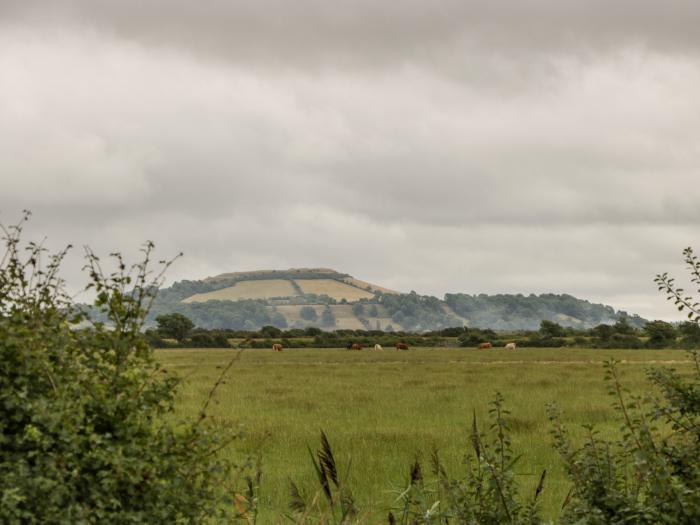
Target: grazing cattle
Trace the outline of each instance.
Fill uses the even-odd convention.
[[[352,342],[348,342],[346,345],[346,349],[348,350],[352,349],[353,344]]]
[[[480,349],[488,349],[492,348],[492,344],[489,342],[485,342],[478,345],[479,350]]]
[[[278,343],[274,343],[276,344],[273,344],[272,349],[279,352],[283,351],[283,345]]]
[[[363,346],[361,344],[357,343],[353,343],[351,347],[352,350],[362,350],[363,348]]]
[[[397,342],[395,345],[396,350],[408,350],[409,348],[410,347],[406,344],[402,342]]]
[[[505,349],[511,350],[515,350],[516,348],[516,343],[512,342],[505,345]]]
[[[374,346],[374,350],[377,351],[379,351],[383,350],[382,346],[379,344],[375,344]]]

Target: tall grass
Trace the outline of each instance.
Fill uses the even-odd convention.
[[[551,445],[546,405],[553,400],[559,404],[574,441],[585,438],[584,423],[593,423],[601,436],[616,436],[619,427],[604,386],[602,362],[610,356],[622,361],[618,368],[627,388],[640,393],[649,388],[644,376],[647,367],[672,360],[681,371],[687,368],[685,353],[671,350],[628,350],[530,349],[517,351],[456,349],[413,349],[409,352],[348,352],[340,350],[308,349],[277,353],[267,350],[248,350],[241,356],[209,407],[210,414],[228,424],[243,424],[247,435],[244,448],[227,452],[231,454],[261,454],[262,466],[257,499],[260,523],[278,523],[289,513],[290,478],[305,502],[320,501],[318,472],[310,464],[308,447],[317,444],[320,427],[333,445],[333,459],[341,484],[352,488],[352,497],[367,522],[385,521],[407,484],[409,465],[432,465],[433,450],[439,450],[439,465],[452,478],[463,472],[465,452],[473,448],[473,421],[489,421],[489,401],[500,391],[512,413],[503,418],[508,423],[512,450],[524,455],[512,470],[526,500],[537,493],[543,470],[547,471],[546,490],[539,491],[537,499],[545,518],[556,516],[570,489],[563,467]],[[177,409],[183,414],[196,414],[212,384],[233,354],[225,350],[165,350],[158,353],[159,360],[187,377]]]

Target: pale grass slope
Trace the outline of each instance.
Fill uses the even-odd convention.
[[[186,303],[197,302],[203,302],[213,300],[229,300],[233,301],[245,299],[269,299],[275,297],[291,297],[297,295],[295,290],[290,281],[279,279],[271,279],[269,280],[259,280],[241,281],[232,286],[206,293],[196,294],[182,301]]]
[[[374,297],[373,293],[361,289],[339,281],[331,279],[309,279],[307,280],[294,280],[305,294],[327,295],[339,301],[345,299],[350,302],[355,302],[363,298],[370,299]]]
[[[384,287],[380,286],[352,277],[344,278],[344,282],[362,289],[369,289],[374,292],[381,292],[387,294],[394,294],[398,295],[400,292]]]

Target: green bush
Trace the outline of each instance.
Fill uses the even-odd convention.
[[[41,524],[105,523],[116,524],[221,522],[231,511],[235,468],[216,453],[239,434],[226,432],[206,417],[206,403],[196,421],[176,422],[171,415],[179,380],[157,363],[140,330],[159,278],[151,280],[149,267],[152,245],[144,247],[144,261],[130,268],[116,254],[117,272],[105,275],[96,256],[87,253],[88,287],[95,292],[94,306],[110,324],[91,323],[86,314],[78,311],[65,291],[57,272],[66,251],[48,257],[38,244],[21,245],[22,222],[15,227],[3,228],[6,251],[0,262],[0,523]]]
[[[593,525],[614,523],[655,524],[661,523],[690,525],[700,523],[700,391],[700,361],[697,353],[691,352],[696,375],[690,380],[671,369],[655,369],[648,372],[649,381],[663,394],[659,400],[650,396],[633,396],[624,391],[615,362],[606,363],[608,383],[622,424],[619,438],[611,440],[603,439],[592,426],[587,426],[587,438],[582,447],[574,447],[570,441],[568,431],[561,423],[557,407],[550,407],[550,417],[553,423],[554,444],[563,459],[572,484],[570,496],[567,500],[561,522],[584,525]]]

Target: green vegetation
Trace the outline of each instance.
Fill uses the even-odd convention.
[[[443,302],[434,297],[420,295],[413,292],[407,294],[395,295],[385,294],[381,296],[380,301],[391,316],[394,323],[399,324],[407,330],[413,331],[436,330],[453,326],[462,326],[464,322],[452,315],[446,313],[443,307]]]
[[[684,375],[693,368],[684,351],[660,350],[525,349],[516,351],[451,348],[413,348],[405,353],[389,348],[381,352],[367,350],[358,352],[336,349],[246,350],[217,394],[218,403],[212,406],[212,415],[227,425],[244,424],[246,439],[240,442],[243,450],[226,452],[232,456],[261,454],[262,478],[259,495],[260,523],[278,523],[289,510],[289,480],[293,479],[307,502],[320,495],[317,475],[309,460],[307,448],[318,443],[318,428],[323,428],[331,442],[343,480],[351,490],[362,520],[375,523],[385,521],[399,494],[408,486],[410,471],[418,454],[428,489],[434,488],[429,465],[433,448],[437,449],[449,477],[464,476],[463,458],[470,445],[473,412],[484,429],[491,420],[488,411],[496,391],[500,391],[511,414],[506,419],[510,427],[512,451],[523,454],[514,471],[524,501],[531,500],[543,469],[548,470],[544,490],[539,498],[545,519],[556,516],[570,489],[566,468],[553,446],[547,404],[556,401],[562,414],[561,418],[575,444],[583,444],[589,433],[582,425],[593,424],[599,437],[614,440],[619,434],[620,422],[607,394],[603,362],[612,357],[622,362],[617,366],[624,386],[634,393],[648,391],[646,371],[649,367],[674,366]],[[157,356],[165,367],[187,377],[177,409],[180,415],[196,415],[206,391],[233,354],[233,350],[178,350],[159,350]]]
[[[283,343],[285,347],[300,348],[344,348],[349,341],[366,345],[378,343],[384,346],[392,346],[398,340],[413,346],[434,347],[475,347],[484,342],[489,342],[496,347],[502,347],[513,341],[520,347],[531,347],[626,348],[630,349],[653,348],[681,348],[690,349],[700,347],[700,327],[694,322],[681,323],[677,327],[663,321],[653,321],[646,324],[643,330],[636,329],[623,317],[613,325],[601,324],[589,330],[584,330],[564,327],[551,321],[543,320],[538,331],[498,332],[488,329],[453,327],[423,333],[371,329],[371,320],[363,318],[365,329],[350,330],[340,329],[329,331],[337,322],[329,306],[324,309],[320,318],[313,307],[300,313],[315,321],[307,321],[323,326],[326,331],[314,327],[282,329],[275,325],[267,325],[259,330],[208,329],[199,327],[188,337],[178,339],[167,329],[148,329],[147,335],[151,344],[158,348],[175,347],[228,347],[230,341],[234,341],[233,346],[240,348],[268,348],[274,343]],[[176,314],[180,322],[184,322],[180,315]],[[365,306],[359,303],[355,306]]]
[[[612,307],[588,302],[566,294],[516,295],[505,294],[491,295],[445,294],[445,301],[455,313],[470,320],[470,326],[500,330],[535,330],[542,320],[554,321],[563,326],[585,329],[601,324],[612,324],[621,318],[627,318],[630,324],[638,328],[643,326],[644,320],[635,315],[630,316],[624,312],[616,312]]]
[[[301,308],[300,313],[301,318],[307,321],[311,321],[312,322],[317,320],[317,314],[315,310],[315,309],[310,306],[305,306]]]
[[[169,304],[159,301],[155,302],[147,320],[154,321],[160,315],[172,313],[180,313],[192,320],[196,325],[202,328],[224,328],[253,330],[262,326],[272,324],[276,319],[280,323],[279,316],[275,316],[275,312],[268,309],[266,301],[258,300],[220,301],[216,300],[199,303],[178,303]]]
[[[6,250],[0,262],[0,522],[10,524],[135,523],[221,523],[233,508],[234,463],[216,454],[219,449],[239,436],[218,427],[207,418],[208,396],[200,397],[198,410],[175,422],[171,418],[180,381],[157,361],[141,332],[148,303],[158,282],[148,282],[151,245],[146,245],[144,262],[129,268],[117,254],[114,274],[103,275],[101,263],[92,253],[88,253],[89,288],[96,293],[94,308],[111,324],[89,323],[84,313],[77,310],[63,288],[57,273],[66,252],[48,256],[38,244],[21,245],[22,223],[3,230]]]
[[[161,315],[156,318],[156,321],[158,325],[157,330],[162,337],[175,339],[178,343],[182,343],[189,334],[195,325],[190,319],[183,315],[178,313],[172,313],[174,314]]]
[[[320,322],[324,328],[331,328],[336,326],[336,320],[330,308],[326,306],[323,311]]]
[[[162,274],[150,278],[151,244],[145,245],[143,262],[130,267],[114,253],[115,272],[104,274],[101,261],[88,250],[86,266],[95,300],[90,309],[74,306],[57,274],[66,252],[47,257],[39,244],[20,245],[23,222],[3,231],[7,251],[0,261],[0,518],[3,523],[197,523],[246,522],[361,523],[382,521],[409,523],[540,524],[552,519],[564,524],[655,523],[700,523],[700,359],[696,350],[687,355],[659,347],[696,345],[700,337],[700,306],[664,273],[656,282],[692,321],[676,326],[659,320],[643,324],[623,313],[586,331],[542,318],[536,331],[505,333],[488,329],[453,327],[440,316],[452,317],[440,300],[415,294],[377,297],[396,323],[424,332],[391,334],[368,330],[323,332],[317,328],[283,330],[270,322],[237,345],[254,346],[284,339],[286,346],[314,346],[346,339],[367,344],[392,339],[445,347],[451,342],[466,346],[488,339],[500,347],[510,335],[522,346],[551,346],[522,350],[446,348],[352,352],[327,349],[273,351],[193,350],[152,350],[151,344],[229,346],[232,331],[198,329],[182,312],[156,315],[158,328],[142,331]],[[251,463],[236,468],[236,457],[258,456],[255,475],[246,475],[242,493],[236,489]],[[700,286],[700,263],[689,248],[684,252],[693,283]],[[328,328],[337,322],[328,304],[319,321]],[[240,421],[247,424],[246,440],[232,447],[241,434],[232,431]],[[321,446],[314,454],[309,447],[321,427]],[[223,378],[235,363],[238,380],[227,383]],[[254,323],[239,316],[246,335]],[[572,348],[588,342],[606,349]],[[488,420],[491,426],[484,433],[476,422]],[[607,349],[617,343],[638,350]],[[311,462],[302,461],[304,448],[311,453]],[[615,402],[609,408],[603,385]],[[601,364],[606,369],[605,384],[600,377]],[[364,305],[354,315],[366,315]]]
[[[412,292],[408,294],[374,292],[372,297],[351,301],[354,318],[345,325],[339,318],[338,324],[326,323],[323,328],[355,328],[358,320],[367,331],[376,327],[376,317],[388,316],[379,324],[386,330],[389,320],[395,329],[414,332],[435,331],[450,327],[486,328],[501,331],[537,330],[542,320],[554,322],[564,327],[585,330],[601,324],[613,324],[622,319],[635,328],[642,328],[646,321],[637,316],[615,311],[611,306],[595,304],[566,295],[545,294],[539,295],[490,295],[446,294],[444,300]],[[323,293],[304,293],[297,280],[306,280],[336,282],[357,291],[361,288],[348,282],[348,274],[317,270],[292,271],[291,270],[228,274],[202,281],[182,281],[160,291],[149,318],[150,322],[161,314],[182,313],[202,328],[255,330],[268,323],[283,328],[294,325],[295,321],[275,309],[280,305],[307,306],[308,317],[301,316],[303,322],[316,322],[310,311],[312,305],[322,306],[348,304],[348,300],[335,298]],[[260,281],[257,297],[264,297],[264,283],[271,279],[288,280],[295,291],[290,297],[269,297],[261,299],[217,300],[183,303],[189,297],[226,288],[242,281]]]

